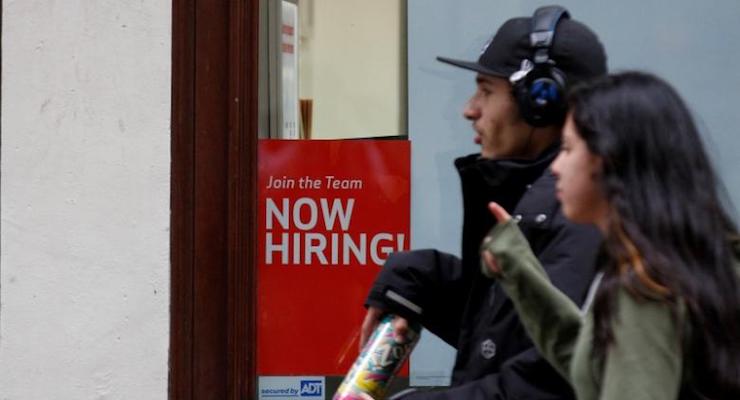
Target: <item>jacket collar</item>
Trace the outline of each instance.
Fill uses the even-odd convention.
[[[478,176],[483,179],[487,185],[494,186],[500,186],[505,185],[511,182],[531,182],[543,174],[545,169],[548,168],[557,155],[560,147],[560,142],[556,142],[545,150],[535,160],[527,159],[518,159],[514,158],[504,159],[490,159],[482,158],[479,153],[472,154],[455,159],[455,165],[460,175],[462,180],[473,179]]]

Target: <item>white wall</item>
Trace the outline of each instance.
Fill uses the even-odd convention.
[[[8,0],[3,1],[2,52],[0,278],[0,399],[167,399],[169,319],[169,190],[171,1]]]
[[[406,85],[405,2],[397,0],[299,0],[300,19],[299,23],[300,47],[299,51],[300,73],[299,78],[300,98],[313,98],[313,117],[312,138],[336,138],[382,136],[406,134]]]

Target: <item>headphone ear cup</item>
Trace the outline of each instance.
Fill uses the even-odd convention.
[[[537,127],[559,124],[564,120],[566,110],[565,97],[566,82],[562,73],[554,67],[538,67],[529,72],[525,78],[515,86],[516,99],[522,116],[529,125]]]

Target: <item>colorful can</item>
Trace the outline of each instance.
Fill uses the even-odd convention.
[[[406,336],[402,342],[396,340],[393,328],[393,320],[396,316],[388,314],[383,318],[366,344],[334,396],[332,400],[379,400],[384,398],[386,390],[391,380],[397,373],[419,339],[420,327],[410,323]]]

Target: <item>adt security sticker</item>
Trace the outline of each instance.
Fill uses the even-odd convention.
[[[288,377],[268,376],[260,376],[258,382],[258,399],[262,400],[301,399],[322,400],[326,399],[325,388],[325,377],[321,376],[292,376]]]

